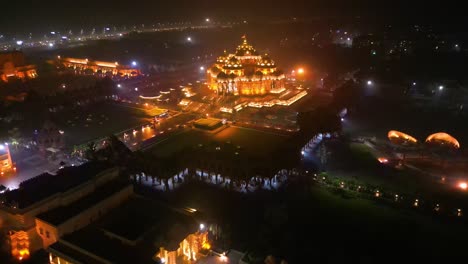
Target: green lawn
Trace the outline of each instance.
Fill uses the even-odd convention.
[[[213,142],[217,142],[222,143],[230,141],[232,144],[239,145],[249,153],[253,155],[264,155],[265,153],[269,153],[275,149],[279,144],[287,139],[286,137],[278,135],[266,133],[254,130],[234,127],[229,127],[217,133],[213,134],[206,132],[196,130],[192,130],[179,134],[173,136],[167,139],[162,141],[154,146],[151,151],[161,156],[168,156],[186,147],[190,147],[200,144],[207,144]]]

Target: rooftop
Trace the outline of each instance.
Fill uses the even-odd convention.
[[[104,200],[110,196],[120,191],[131,184],[127,182],[119,180],[116,180],[109,183],[104,184],[88,195],[66,206],[57,207],[49,211],[40,214],[36,217],[56,226],[61,224],[76,215],[86,210]]]
[[[40,175],[25,181],[20,184],[18,189],[7,192],[3,195],[6,205],[21,208],[25,208],[31,205],[47,198],[55,194],[69,190],[79,185],[88,181],[104,170],[109,168],[109,164],[102,162],[89,162],[80,166],[74,167],[67,167],[59,171],[56,176],[46,173]]]
[[[111,262],[118,263],[154,263],[152,258],[158,251],[161,246],[170,249],[174,249],[178,248],[179,244],[188,234],[198,231],[198,225],[192,217],[152,200],[146,199],[138,196],[134,196],[118,207],[112,210],[96,222],[83,229],[77,231],[64,237],[58,242],[50,247],[77,259],[83,259],[83,254],[77,251],[69,251],[64,243],[69,243],[76,247],[89,252]],[[117,237],[121,237],[134,242],[135,244],[126,243]]]

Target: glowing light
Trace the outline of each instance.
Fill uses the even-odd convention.
[[[462,182],[458,184],[458,187],[463,190],[467,190],[468,186],[468,184],[466,182]]]
[[[4,145],[0,144],[0,150],[4,150],[5,149]]]
[[[161,259],[161,263],[165,263],[166,262],[165,258],[161,258],[160,261]]]
[[[50,47],[54,47],[54,44],[53,43],[49,43],[48,46]]]
[[[135,91],[139,91],[138,90],[137,86],[136,88],[134,88]]]
[[[297,70],[298,74],[303,74],[304,73],[304,69],[302,68],[300,68]]]
[[[416,86],[416,82],[413,82],[412,85],[415,86]]]
[[[390,130],[387,135],[388,139],[393,143],[398,144],[412,144],[417,143],[417,140],[413,137],[409,135],[399,131],[394,130]]]
[[[378,160],[380,163],[384,164],[388,163],[388,159],[383,157],[379,157]]]
[[[200,66],[200,71],[204,71],[205,69],[205,67],[204,66]]]
[[[120,88],[122,87],[121,84],[117,84],[117,87]]]
[[[306,153],[303,151],[301,151],[301,154],[304,155]]]
[[[206,22],[210,22],[210,18],[206,18],[205,21]]]
[[[192,41],[191,37],[187,37],[187,41],[190,42]]]
[[[340,122],[344,122],[345,119],[343,118],[339,119],[342,121]]]
[[[368,80],[367,82],[367,86],[368,84],[369,86],[373,84],[374,83],[370,80]]]
[[[132,66],[137,66],[137,62],[136,61],[132,61],[131,65],[132,63]]]
[[[460,144],[459,143],[455,138],[448,134],[443,132],[438,132],[440,133],[435,133],[427,137],[426,141],[427,143],[446,144],[452,145],[455,148],[460,148]]]
[[[20,46],[23,45],[23,41],[22,40],[18,40],[17,42],[16,40],[16,44]]]
[[[444,86],[440,85],[438,88],[440,91],[444,89]]]
[[[205,226],[202,222],[199,227],[200,227],[200,230],[204,230]]]

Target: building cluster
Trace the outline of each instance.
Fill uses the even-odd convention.
[[[141,74],[140,70],[136,67],[131,66],[127,65],[122,65],[117,62],[96,61],[90,60],[86,58],[63,58],[60,56],[58,56],[56,61],[54,61],[57,65],[73,71],[77,74],[93,74],[104,75],[114,77],[133,77],[137,76]]]
[[[214,65],[207,70],[207,81],[209,88],[220,94],[249,95],[260,95],[269,93],[276,90],[284,88],[284,82],[285,76],[281,71],[277,69],[276,63],[266,54],[260,55],[253,46],[248,43],[246,37],[243,35],[243,42],[237,48],[233,54],[229,54],[225,51],[223,55],[218,57]]]
[[[1,81],[6,82],[12,79],[29,79],[36,78],[37,74],[35,65],[27,64],[23,52],[19,51],[13,51],[9,52],[0,52],[0,77]]]
[[[57,175],[44,174],[20,183],[20,188],[0,194],[0,218],[4,229],[8,231],[8,242],[13,256],[19,260],[25,259],[38,250],[45,249],[49,254],[49,262],[54,264],[65,263],[176,263],[198,260],[210,247],[208,236],[208,225],[201,225],[196,210],[191,212],[175,209],[135,194],[131,183],[120,177],[119,169],[100,162],[90,162],[78,167],[68,167],[59,171]]]

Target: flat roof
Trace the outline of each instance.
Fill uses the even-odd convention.
[[[202,118],[195,121],[195,124],[211,127],[218,125],[223,120],[212,118]]]
[[[58,256],[65,259],[70,262],[75,261],[79,261],[80,263],[93,264],[99,264],[106,263],[97,259],[92,256],[87,255],[69,246],[65,243],[63,243],[59,241],[59,242],[55,243],[50,246],[49,247],[50,251],[52,251],[59,252]]]
[[[5,205],[10,206],[15,206],[18,208],[25,208],[31,205],[47,198],[55,194],[69,190],[79,185],[88,181],[93,178],[99,173],[111,167],[107,162],[89,162],[82,165],[74,167],[67,167],[60,170],[57,175],[53,175],[46,173],[37,176],[20,183],[19,188],[5,193],[3,196],[5,199]]]
[[[65,236],[58,242],[50,247],[56,249],[56,244],[64,241],[111,262],[118,263],[150,263],[154,264],[153,256],[158,252],[160,247],[175,250],[186,236],[198,230],[198,225],[194,218],[187,214],[185,214],[156,201],[134,195],[125,202],[105,215],[99,220],[80,230]],[[126,243],[117,237],[122,237],[135,243],[135,244]],[[69,254],[75,254],[74,251]],[[61,252],[59,247],[58,251]]]
[[[40,214],[36,217],[55,226],[59,225],[71,218],[88,209],[98,203],[104,200],[128,186],[131,185],[129,182],[120,180],[114,180],[99,187],[93,192],[74,202],[66,206],[58,207],[46,212]]]

